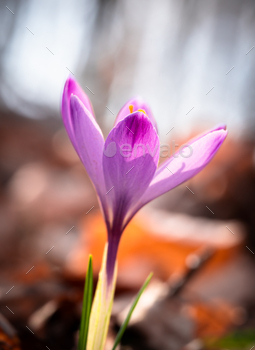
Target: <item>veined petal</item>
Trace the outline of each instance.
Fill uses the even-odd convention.
[[[137,98],[130,99],[122,108],[118,114],[114,124],[115,125],[120,121],[122,120],[131,113],[140,110],[144,110],[145,113],[151,121],[151,122],[157,131],[157,124],[156,122],[149,106],[141,97],[135,97]],[[131,112],[130,110],[130,106],[132,106],[131,108]]]
[[[63,121],[69,137],[75,148],[77,150],[75,139],[73,133],[73,127],[70,108],[70,104],[71,94],[76,95],[86,108],[91,114],[94,118],[94,114],[92,106],[89,99],[78,84],[73,78],[69,77],[66,82],[64,88],[62,100],[62,113]]]
[[[100,198],[103,206],[104,211],[106,210],[105,201],[105,187],[102,163],[103,150],[104,146],[104,139],[101,130],[96,121],[90,112],[83,104],[77,96],[72,95],[70,99],[70,119],[73,126],[73,131],[75,139],[77,151],[85,167],[90,178],[93,183]]]
[[[153,177],[157,167],[159,156],[159,141],[157,133],[150,120],[141,112],[136,112],[131,114],[117,124],[112,130],[108,136],[105,143],[105,149],[103,157],[103,168],[107,195],[112,212],[112,218],[115,222],[111,222],[113,229],[117,235],[122,231],[123,221],[128,211],[138,200],[148,187]],[[109,153],[109,148],[115,151]]]
[[[137,204],[129,218],[131,218],[142,206],[159,196],[165,193],[191,178],[199,172],[206,166],[216,153],[226,137],[227,131],[219,127],[217,127],[208,133],[188,144],[185,151],[184,149],[173,156],[159,167],[151,183]]]

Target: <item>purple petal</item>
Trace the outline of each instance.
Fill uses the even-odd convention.
[[[154,118],[150,108],[148,104],[140,97],[135,97],[137,98],[130,99],[122,108],[118,114],[114,124],[115,125],[120,121],[122,120],[131,113],[139,110],[144,110],[145,113],[151,121],[151,122],[157,131],[157,124]],[[130,106],[132,106],[130,111]]]
[[[75,139],[73,133],[73,127],[71,118],[70,105],[70,99],[72,94],[77,96],[89,112],[94,116],[94,114],[92,106],[89,99],[85,93],[83,91],[78,84],[73,78],[69,77],[66,82],[64,88],[62,100],[62,113],[63,121],[69,137],[75,148],[77,150]]]
[[[227,131],[218,127],[206,134],[202,136],[187,145],[190,145],[184,150],[180,151],[159,167],[150,185],[140,200],[137,204],[129,218],[129,219],[143,206],[147,203],[191,178],[199,172],[206,166],[216,153],[226,137]]]
[[[123,221],[128,211],[138,200],[148,187],[153,177],[157,167],[159,155],[159,140],[155,129],[149,119],[142,112],[137,112],[128,116],[114,127],[108,136],[105,143],[105,149],[103,157],[103,168],[105,179],[106,191],[112,211],[112,226],[117,230],[122,230]],[[115,152],[109,152],[109,148],[115,149]]]
[[[157,167],[159,156],[159,141],[157,133],[150,120],[141,112],[137,112],[131,114],[121,121],[113,128],[105,142],[105,148],[103,158],[103,168],[107,192],[106,193],[107,199],[111,209],[110,218],[110,224],[108,227],[108,241],[107,272],[109,280],[112,279],[119,241],[125,225],[125,219],[128,215],[128,213],[139,199],[148,187],[155,173]]]
[[[107,220],[107,207],[106,202],[104,177],[102,164],[102,160],[104,145],[104,139],[101,130],[96,121],[88,109],[83,104],[77,96],[71,94],[70,103],[70,118],[73,128],[73,132],[76,144],[77,151],[85,167],[90,178],[94,185],[102,203],[104,213]]]

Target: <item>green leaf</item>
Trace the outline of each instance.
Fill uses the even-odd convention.
[[[133,312],[139,300],[149,283],[153,275],[153,273],[150,273],[143,285],[136,297],[131,307],[127,316],[118,333],[113,346],[112,350],[115,350],[119,343],[127,327]]]
[[[87,344],[87,350],[103,350],[105,343],[108,330],[111,313],[112,308],[116,282],[117,272],[117,263],[115,263],[114,274],[113,279],[110,285],[109,285],[107,280],[106,261],[107,256],[108,244],[106,244],[104,252],[103,260],[95,295],[92,307],[89,325],[88,339]]]
[[[78,350],[86,350],[87,340],[88,334],[89,322],[91,310],[93,291],[93,270],[92,259],[92,255],[90,255],[88,265],[85,282],[83,300],[83,304],[82,311],[80,328],[78,346]]]
[[[255,343],[255,334],[253,329],[241,329],[230,333],[219,339],[215,339],[211,338],[204,339],[206,349],[223,349],[240,350],[238,349],[248,350],[252,349],[252,348]]]

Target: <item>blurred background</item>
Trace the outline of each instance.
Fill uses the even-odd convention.
[[[106,137],[122,105],[133,96],[140,95],[148,101],[156,118],[162,143],[181,145],[190,138],[220,123],[226,123],[229,131],[228,138],[212,162],[196,177],[146,206],[133,220],[123,236],[118,257],[119,269],[116,296],[107,347],[111,349],[112,341],[125,316],[129,304],[151,270],[154,277],[123,339],[121,350],[152,350],[251,349],[255,344],[255,281],[254,277],[255,227],[255,142],[254,138],[255,76],[255,2],[251,0],[119,0],[62,0],[28,1],[0,0],[0,285],[0,349],[31,349],[70,350],[76,348],[84,280],[89,252],[94,256],[95,283],[99,271],[106,234],[94,189],[67,136],[61,120],[60,105],[64,83],[68,76],[74,76],[92,101],[98,123]]]

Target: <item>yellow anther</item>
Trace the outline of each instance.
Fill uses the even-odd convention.
[[[135,112],[134,111],[134,106],[133,105],[129,105],[130,114],[131,113]],[[137,112],[141,112],[145,114],[147,116],[146,112],[144,112],[146,111],[142,109],[138,109]]]
[[[146,112],[142,109],[138,109],[138,111],[143,113],[147,116]]]
[[[133,113],[133,107],[134,109],[133,105],[129,105],[130,114],[131,113]]]

